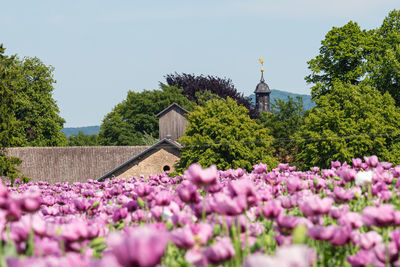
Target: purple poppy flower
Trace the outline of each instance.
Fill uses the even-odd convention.
[[[23,259],[13,258],[9,258],[5,261],[7,262],[7,266],[12,267],[20,267],[31,266],[44,267],[48,266],[48,265],[44,259],[40,258],[27,258]]]
[[[378,207],[373,207],[369,206],[364,208],[362,212],[362,215],[364,223],[368,226],[374,225],[377,226],[381,226],[388,225],[392,224],[395,220],[395,211],[393,205],[389,204],[385,204]]]
[[[178,248],[185,249],[191,248],[195,243],[195,238],[189,225],[187,225],[182,228],[176,229],[175,230],[171,232],[171,240]]]
[[[168,241],[168,237],[166,233],[147,226],[148,227],[130,228],[123,234],[111,234],[109,237],[107,242],[110,249],[117,259],[120,265],[128,267],[132,266],[147,267],[155,266],[160,263],[161,259],[164,254]]]
[[[267,165],[263,163],[258,163],[260,164],[257,164],[253,166],[253,170],[252,173],[257,174],[261,174],[266,172],[267,170]]]
[[[391,263],[396,261],[399,257],[398,250],[395,243],[393,242],[391,242],[387,244],[383,243],[381,243],[376,246],[375,246],[373,250],[377,259],[382,263],[390,262]]]
[[[86,211],[90,208],[91,204],[88,199],[84,198],[75,198],[73,202],[76,209],[76,210],[81,211]]]
[[[19,199],[19,203],[22,210],[28,212],[34,212],[38,210],[39,210],[41,203],[41,195],[39,191],[37,190],[29,190],[22,194],[21,198]]]
[[[134,190],[139,197],[145,197],[149,195],[153,190],[152,187],[147,184],[143,183],[137,183]]]
[[[216,239],[217,241],[214,245],[204,248],[203,253],[207,259],[207,261],[211,264],[219,264],[224,262],[234,257],[235,255],[235,251],[233,246],[229,237],[220,238],[218,237]]]
[[[247,205],[250,207],[256,205],[258,201],[258,197],[255,190],[254,183],[249,179],[240,179],[238,180],[234,180],[229,183],[228,188],[231,193],[233,197],[241,196],[245,197],[247,201]]]
[[[215,184],[217,181],[218,176],[218,172],[216,167],[217,166],[213,165],[208,168],[204,169],[198,164],[196,163],[191,165],[190,165],[188,169],[185,171],[184,176],[185,177],[192,182],[198,186],[209,186]]]
[[[185,254],[185,260],[191,264],[197,267],[206,267],[207,265],[207,259],[201,251],[197,249],[189,249]]]
[[[21,218],[22,214],[22,211],[20,206],[17,201],[12,201],[10,198],[9,200],[5,202],[7,206],[6,213],[6,217],[8,221],[17,221]]]
[[[292,194],[296,192],[297,191],[302,189],[303,182],[302,181],[299,177],[295,176],[289,176],[286,181],[286,185],[288,192]]]
[[[46,233],[47,226],[45,221],[43,219],[39,214],[36,214],[32,216],[31,224],[32,228],[36,234],[40,236],[44,236]]]
[[[338,207],[332,206],[330,211],[329,212],[329,216],[333,218],[333,219],[337,219],[341,216],[346,213],[350,210],[350,206],[346,204],[340,206],[336,206]]]
[[[361,215],[355,212],[350,212],[343,214],[338,220],[338,224],[342,226],[348,226],[354,229],[359,228],[363,226],[363,220]]]
[[[350,255],[347,259],[347,260],[351,265],[353,267],[361,267],[366,266],[372,264],[375,257],[375,256],[373,252],[368,250],[359,250],[356,255]]]
[[[285,236],[287,235],[275,235],[274,238],[278,246],[287,246],[292,244],[292,237],[291,235]]]
[[[391,173],[392,173],[394,177],[399,178],[400,176],[400,165],[397,165],[397,166],[391,169]]]
[[[88,235],[88,225],[83,221],[79,220],[75,220],[67,224],[61,225],[61,230],[62,234],[61,234],[65,241],[72,242],[86,239]]]
[[[354,181],[357,173],[358,172],[354,169],[350,168],[347,166],[346,166],[338,169],[336,173],[340,177],[345,181],[347,182]]]
[[[186,181],[183,181],[181,185],[178,186],[176,190],[180,199],[185,203],[199,203],[201,199],[200,200],[200,195],[198,191],[198,188],[194,184],[190,182],[185,180]]]
[[[341,165],[340,161],[331,161],[331,166],[333,169],[337,169],[337,168],[341,167]]]
[[[391,239],[395,244],[398,250],[400,251],[400,229],[396,229],[398,230],[391,231],[389,235]]]
[[[351,232],[351,228],[347,227],[336,227],[336,231],[334,231],[334,233],[330,241],[332,245],[337,246],[342,246],[346,244],[350,239]]]
[[[299,203],[299,207],[303,214],[307,216],[315,216],[329,213],[333,200],[329,198],[320,199],[318,195],[312,195],[314,196],[309,196],[305,198]]]
[[[214,207],[215,205],[214,197],[212,198],[206,198],[205,202],[205,211],[206,215],[208,215],[215,211]],[[203,210],[203,205],[202,201],[196,204],[191,204],[191,207],[195,215],[199,218],[203,217],[202,216]],[[228,207],[230,204],[232,203],[228,203]],[[224,194],[222,193],[217,193],[220,194]],[[216,193],[214,196],[217,195]]]
[[[35,242],[34,252],[35,256],[50,256],[50,255],[58,257],[62,255],[62,252],[58,242],[59,241],[45,237],[43,238],[35,238],[34,244]]]
[[[220,182],[217,181],[216,183],[211,185],[206,188],[206,191],[209,193],[213,194],[221,191],[222,190],[222,186]]]
[[[289,246],[283,246],[278,248],[276,252],[275,256],[279,261],[277,266],[292,266],[303,267],[312,266],[316,259],[316,255],[314,250],[305,245],[297,244]]]
[[[43,197],[42,198],[42,204],[49,206],[51,206],[55,204],[56,200],[54,196],[48,195]]]
[[[253,253],[255,254],[251,254],[248,256],[247,257],[243,263],[243,267],[251,267],[270,266],[279,266],[278,261],[277,259],[269,255],[258,253]]]
[[[331,225],[325,227],[323,226],[316,225],[310,228],[309,228],[307,232],[310,237],[316,240],[321,240],[326,241],[330,240],[333,236],[334,232],[338,229],[335,226]]]
[[[382,236],[377,233],[378,232],[373,231],[369,231],[369,232],[361,234],[362,233],[358,233],[352,236],[352,240],[354,244],[360,246],[362,249],[369,250],[379,244],[382,243]]]
[[[130,212],[136,211],[139,207],[138,201],[134,200],[130,201],[124,204],[123,205],[124,208],[128,208],[126,209]]]
[[[353,158],[352,160],[352,164],[353,168],[357,169],[358,171],[361,167],[362,163],[362,159],[358,158]]]
[[[326,179],[326,178],[331,177],[335,177],[336,175],[336,174],[335,170],[331,169],[324,169],[320,172],[322,172],[322,177]]]
[[[315,251],[312,249],[304,245],[299,245],[288,245],[277,248],[275,256],[272,256],[258,253],[249,255],[244,261],[243,266],[247,267],[270,266],[288,266],[305,267],[312,266],[315,260]]]
[[[157,205],[164,206],[168,206],[171,202],[172,194],[168,191],[164,190],[159,192],[155,195],[155,200]]]
[[[115,267],[119,267],[121,266],[118,262],[116,258],[113,254],[109,253],[104,253],[104,255],[100,260],[98,259],[91,259],[89,267],[110,267],[112,266]]]
[[[193,233],[200,241],[201,244],[204,245],[210,240],[213,235],[213,228],[210,224],[201,222],[202,223],[195,224],[191,224],[190,226]]]
[[[293,207],[297,206],[297,202],[295,198],[291,196],[281,196],[278,198],[280,202],[282,207],[286,209],[291,209]]]
[[[5,186],[1,180],[0,181],[0,198],[7,198],[8,196],[8,190],[6,186]]]
[[[302,217],[281,215],[276,219],[280,232],[285,235],[291,234],[292,229],[299,225],[304,225],[310,228],[313,224],[307,219]]]
[[[212,199],[211,206],[212,206],[214,211],[219,213],[225,215],[233,216],[241,214],[245,209],[246,207],[246,199],[244,196],[240,196],[232,198],[226,194],[221,192],[214,194],[214,195]]]
[[[354,194],[351,190],[347,190],[341,187],[335,187],[334,190],[335,200],[336,202],[340,202],[342,201],[347,202],[354,198]]]
[[[384,191],[382,191],[378,193],[379,198],[382,200],[389,200],[392,196],[392,191],[386,190]]]
[[[116,210],[115,210],[113,215],[112,218],[114,222],[117,222],[121,220],[126,218],[128,214],[128,209],[126,208],[121,208]]]
[[[372,195],[376,196],[377,195],[382,191],[387,191],[388,189],[387,185],[383,182],[379,182],[371,186],[371,191]]]
[[[29,224],[29,218],[27,218],[26,216],[22,218],[17,222],[12,223],[10,227],[11,237],[16,243],[19,243],[27,240],[29,235],[30,229],[31,231]]]
[[[377,167],[379,163],[378,158],[376,155],[373,155],[369,157],[364,157],[364,159],[365,163],[369,165],[371,167]]]
[[[273,218],[277,218],[280,214],[284,212],[284,210],[282,207],[280,202],[276,200],[272,200],[267,202],[266,203],[262,208],[262,213],[264,216],[264,217],[269,219]]]

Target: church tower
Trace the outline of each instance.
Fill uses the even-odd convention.
[[[259,83],[254,91],[256,99],[256,110],[259,112],[265,112],[263,111],[271,112],[270,109],[270,95],[271,91],[268,86],[265,82],[263,75],[264,70],[265,69],[261,68],[261,78]],[[260,62],[263,66],[263,59],[259,59]]]

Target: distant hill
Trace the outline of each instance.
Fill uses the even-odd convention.
[[[316,105],[311,101],[311,95],[299,94],[289,92],[273,89],[271,89],[271,93],[270,97],[271,99],[271,103],[275,103],[275,99],[278,99],[287,100],[289,96],[296,100],[296,96],[301,96],[303,101],[303,103],[305,110],[309,110]],[[250,97],[253,104],[255,105],[255,94],[252,94],[248,97]]]
[[[99,130],[100,130],[100,126],[89,126],[85,127],[68,127],[61,130],[61,131],[65,133],[67,137],[72,136],[70,135],[75,135],[79,133],[79,131],[82,131],[84,134],[89,135],[98,134]]]

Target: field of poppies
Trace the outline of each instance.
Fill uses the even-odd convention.
[[[256,164],[250,174],[241,169],[220,171],[213,166],[203,170],[198,164],[191,165],[182,176],[171,178],[165,174],[146,177],[134,177],[127,179],[113,179],[100,182],[90,180],[86,183],[61,183],[53,185],[43,182],[23,184],[16,183],[13,187],[0,183],[0,266],[142,266],[206,266],[210,265],[260,267],[269,266],[399,266],[400,236],[400,190],[400,167],[386,162],[379,162],[376,156],[354,159],[351,164],[332,162],[331,170],[315,168],[305,172],[296,171],[296,167],[281,163],[276,169],[268,170],[265,164]]]

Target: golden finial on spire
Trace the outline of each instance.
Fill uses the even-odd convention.
[[[262,65],[261,72],[264,72],[263,66],[264,60],[261,58],[259,58],[259,61],[261,64]]]

